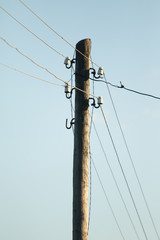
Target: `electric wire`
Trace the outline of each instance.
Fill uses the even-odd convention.
[[[66,56],[65,56],[54,48],[47,43],[42,39],[39,37],[29,29],[22,23],[18,20],[11,14],[1,6],[0,7],[8,16],[9,16],[24,28],[34,36],[42,42],[52,50],[63,57],[66,58]]]
[[[160,97],[150,94],[141,92],[128,88],[126,88],[121,82],[121,86],[115,85],[111,83],[106,80],[105,81],[100,79],[89,78],[93,81],[100,82],[106,83],[106,84],[116,88],[123,89],[127,91],[128,91],[141,95],[154,98],[160,100]],[[105,79],[105,75],[104,73],[104,77]]]
[[[90,196],[89,207],[89,211],[88,226],[88,230],[89,232],[90,223],[91,215],[92,199],[92,168],[91,153],[91,148],[90,144],[91,134],[92,129],[93,121],[94,107],[92,107],[92,110],[90,116],[90,123],[89,138],[89,158],[90,174]],[[93,96],[94,94],[94,81],[93,83],[93,87],[92,92],[93,90]],[[91,62],[93,68],[93,63],[92,58],[91,56]]]
[[[116,178],[114,174],[111,166],[108,159],[105,151],[101,140],[100,138],[94,122],[93,121],[93,126],[97,137],[101,147],[103,153],[107,164],[111,173],[113,179],[119,194],[122,201],[125,209],[126,211],[132,226],[137,237],[137,239],[141,240],[140,239],[140,238],[137,231],[133,221],[130,214],[124,199],[118,184]]]
[[[135,90],[124,87],[120,87],[128,91],[136,93],[140,95],[144,95],[145,96],[154,98],[160,100],[160,97],[155,96],[147,93],[143,93]]]
[[[139,220],[141,226],[145,237],[146,239],[147,240],[148,240],[148,238],[144,227],[139,213],[135,202],[133,196],[128,182],[124,171],[119,157],[118,153],[113,140],[110,130],[108,125],[107,120],[105,116],[104,112],[102,108],[102,106],[100,106],[100,107],[104,121],[108,131],[113,147],[118,161],[120,168],[126,184],[127,188],[131,198],[133,204]]]
[[[75,50],[87,59],[91,60],[90,61],[92,60],[76,48],[62,36],[56,31],[51,27],[39,16],[26,4],[21,0],[17,0],[24,5],[31,13],[35,16],[44,24],[51,30],[59,37],[69,45]],[[93,61],[94,65],[97,65],[95,66],[100,67],[95,63]]]
[[[97,80],[97,79],[90,78],[91,80],[96,81],[102,82],[106,83],[109,94],[112,104],[120,129],[125,145],[130,159],[131,161],[132,166],[140,188],[145,204],[151,221],[156,234],[158,239],[160,240],[160,237],[155,223],[152,215],[146,198],[144,192],[139,178],[133,161],[131,154],[129,150],[128,145],[123,132],[118,116],[113,100],[111,94],[110,90],[108,85],[111,85],[113,87],[124,89],[128,91],[129,91],[142,95],[158,99],[160,99],[159,97],[153,95],[140,92],[127,88],[121,83],[121,86],[118,86],[111,83],[106,80],[105,73],[104,74],[105,81],[100,79]]]
[[[1,65],[8,68],[18,72],[22,74],[26,75],[32,78],[34,78],[41,81],[54,85],[59,86],[63,86],[64,88],[64,85],[59,84],[46,80],[36,76],[26,73],[16,68],[10,66],[1,62],[0,63]]]
[[[118,228],[122,238],[124,239],[122,240],[125,240],[125,238],[123,234],[117,219],[113,209],[110,202],[105,190],[104,186],[103,185],[100,177],[94,162],[92,157],[91,155],[92,162],[97,176],[102,189],[105,196],[105,198],[107,202],[112,213],[114,219]]]
[[[1,36],[0,35],[0,39],[4,42],[10,47],[14,49],[20,54],[26,58],[34,64],[40,68],[43,69],[53,76],[58,80],[68,85],[73,87],[77,90],[81,92],[85,93],[87,92],[75,86],[73,86],[67,82],[62,79],[58,77],[53,73],[45,67],[41,66],[40,64],[36,62],[32,59],[23,53],[17,48],[9,43],[8,42],[8,41]],[[96,98],[97,98],[97,97],[91,94],[89,95]]]
[[[5,39],[1,36],[0,35],[0,39],[4,41],[8,46],[14,49],[20,54],[29,60],[34,64],[39,67],[45,70],[59,80],[65,83],[66,85],[67,83],[67,82],[58,77],[54,74],[51,72],[46,68],[42,66],[26,55],[19,50],[19,49],[12,45]]]
[[[116,108],[108,85],[109,84],[106,84],[107,88],[111,101],[115,114],[120,130],[121,134],[122,134],[122,138],[123,138],[126,149],[129,156],[130,161],[136,177],[140,190],[148,212],[154,229],[158,239],[160,240],[160,235],[159,237],[158,231],[155,224],[154,220],[152,216],[151,210],[150,209],[144,192],[138,175],[137,171],[132,158],[125,136],[120,122]],[[106,82],[107,83],[107,80],[105,75],[104,73],[104,78]]]
[[[91,162],[92,164],[91,157],[91,148],[89,145],[89,164],[90,178],[89,176],[90,184],[90,188],[89,203],[89,208],[88,223],[88,231],[89,233],[90,225],[91,217],[91,213],[92,199],[92,166]]]

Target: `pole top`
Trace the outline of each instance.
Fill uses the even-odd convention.
[[[79,41],[76,45],[76,47],[79,51],[81,47],[82,49],[85,44],[85,46],[88,45],[90,46],[91,44],[91,39],[89,38],[85,38],[87,39],[83,39]]]

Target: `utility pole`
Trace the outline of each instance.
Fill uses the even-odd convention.
[[[76,47],[82,54],[76,51],[76,68],[75,75],[76,87],[82,89],[86,93],[76,90],[75,99],[75,117],[74,140],[74,152],[73,175],[73,240],[88,240],[88,188],[89,176],[88,178],[89,172],[89,96],[90,84],[89,75],[90,61],[91,39],[84,39],[77,43]]]

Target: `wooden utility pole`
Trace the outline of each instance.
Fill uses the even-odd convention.
[[[76,47],[82,54],[76,51],[76,69],[75,73],[76,83],[76,87],[77,87],[85,91],[85,93],[80,91],[76,90],[75,101],[75,120],[74,143],[74,152],[73,175],[73,240],[88,240],[88,191],[89,159],[89,97],[90,83],[89,76],[90,60],[91,39],[84,39],[77,43]]]

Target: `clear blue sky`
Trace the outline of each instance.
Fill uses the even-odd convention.
[[[0,239],[5,240],[53,240],[72,239],[72,180],[73,158],[73,132],[65,128],[65,118],[71,118],[71,111],[70,102],[65,97],[63,87],[51,85],[31,78],[0,65],[0,149]],[[26,3],[52,27],[67,40],[74,45],[80,40],[86,38],[91,38],[92,44],[91,56],[94,62],[103,67],[108,81],[119,86],[120,80],[127,87],[138,91],[155,95],[160,97],[160,4],[159,0],[128,0],[74,1],[56,1],[46,0],[37,1],[25,0]],[[139,95],[120,89],[110,88],[111,92],[126,139],[141,183],[157,229],[160,236],[160,178],[159,174],[160,164],[160,150],[159,146],[160,132],[160,100]],[[71,72],[64,67],[64,59],[42,43],[23,28],[0,9],[0,35],[13,45],[40,64],[49,69],[59,77],[66,81],[70,80]],[[103,97],[104,103],[103,107],[117,150],[131,189],[148,238],[154,240],[158,239],[156,235],[144,202],[128,156],[112,106],[106,86],[102,83],[95,83],[95,95]],[[122,239],[92,165],[92,203],[89,236],[89,240]],[[91,143],[91,152],[104,187],[123,233],[125,239],[135,240],[136,236],[118,193],[107,165],[94,130],[92,128]],[[40,37],[64,55],[72,58],[74,50],[44,25],[34,16],[17,0],[1,0],[0,5]],[[138,233],[140,240],[144,240],[145,238],[129,195],[123,178],[111,143],[100,110],[94,110],[94,121],[103,144],[108,158]],[[36,66],[0,40],[0,62],[53,82],[62,84],[58,80]]]

